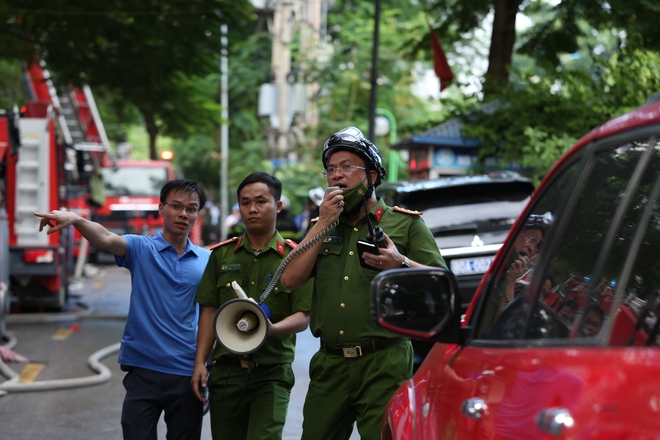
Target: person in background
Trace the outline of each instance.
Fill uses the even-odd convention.
[[[240,209],[238,203],[232,206],[231,213],[225,220],[224,225],[226,229],[228,238],[231,238],[239,236],[243,234],[245,229],[245,226],[241,218]]]
[[[303,440],[346,439],[350,437],[355,421],[361,438],[365,440],[381,439],[382,418],[386,404],[398,387],[413,375],[413,351],[411,341],[377,326],[371,318],[370,288],[372,279],[382,270],[413,267],[446,267],[434,238],[418,212],[389,207],[376,194],[375,189],[386,175],[378,148],[355,127],[349,127],[329,137],[324,146],[322,158],[328,185],[340,187],[326,195],[320,207],[320,215],[300,246],[310,247],[289,263],[283,271],[282,284],[288,288],[296,288],[315,278],[310,318],[312,332],[320,341],[320,348],[310,361],[310,381],[304,405]],[[357,241],[375,237],[384,244],[377,255],[357,250]]]
[[[129,309],[118,358],[122,370],[128,372],[122,381],[126,391],[121,418],[123,437],[127,440],[142,440],[156,437],[157,425],[163,411],[169,438],[196,440],[201,437],[203,406],[189,387],[194,368],[199,310],[195,300],[195,294],[211,251],[195,245],[189,240],[189,235],[206,200],[206,193],[195,181],[178,179],[167,182],[162,188],[160,194],[159,213],[164,219],[163,231],[153,236],[131,235],[117,235],[100,224],[85,219],[73,212],[56,210],[49,213],[34,213],[41,218],[39,231],[50,225],[47,233],[51,234],[72,226],[93,245],[114,254],[117,265],[128,269],[131,274],[131,291]]]
[[[547,273],[545,278],[541,286],[538,299],[542,302],[546,303],[550,300],[550,296],[553,292],[553,290],[556,286],[555,285],[553,274]]]
[[[202,242],[206,245],[217,243],[220,237],[220,232],[218,227],[218,223],[219,208],[214,205],[212,201],[207,201],[205,206],[199,211],[199,222],[201,222],[202,236]],[[215,220],[216,222],[214,226],[213,222],[213,216],[214,212],[216,216]]]
[[[283,238],[287,239],[298,240],[299,236],[299,229],[290,213],[290,201],[288,197],[282,194],[281,198],[282,206],[280,211],[277,215],[276,228]]]
[[[308,198],[305,204],[303,212],[296,216],[294,220],[300,232],[300,241],[304,238],[309,229],[311,220],[317,218],[319,214],[319,208],[324,196],[324,190],[320,187],[316,187],[309,190],[308,194]]]
[[[581,326],[581,336],[590,337],[595,337],[599,332],[602,326],[604,319],[604,312],[602,308],[596,304],[593,304],[585,311]]]
[[[577,302],[574,300],[565,300],[559,305],[557,313],[561,316],[570,324],[572,324],[579,308]]]
[[[506,274],[504,281],[504,286],[499,286],[500,292],[499,301],[497,309],[498,315],[504,307],[524,290],[529,282],[534,264],[534,260],[537,255],[542,241],[547,231],[553,220],[552,216],[549,212],[543,215],[533,214],[529,216],[521,232],[519,232],[513,244],[513,251],[512,261]]]
[[[294,242],[284,239],[275,227],[277,214],[282,208],[281,196],[282,184],[278,179],[265,173],[258,172],[248,175],[239,186],[237,192],[242,217],[247,228],[243,236],[227,240],[215,246],[197,293],[197,301],[204,306],[200,317],[195,371],[191,380],[192,389],[202,403],[208,399],[199,389],[207,386],[207,369],[205,363],[212,350],[213,364],[208,381],[212,435],[214,439],[236,440],[281,439],[294,378],[292,367],[297,332],[307,329],[311,299],[311,282],[290,291],[277,282],[264,302],[272,312],[268,325],[268,335],[264,344],[254,354],[242,355],[230,352],[217,342],[213,349],[215,339],[213,326],[216,312],[224,303],[237,297],[231,285],[234,280],[242,287],[248,296],[258,302],[272,280],[282,262],[295,246]]]

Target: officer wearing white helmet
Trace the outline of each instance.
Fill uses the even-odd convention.
[[[355,422],[362,439],[380,439],[382,417],[386,404],[400,384],[412,377],[413,353],[411,341],[379,327],[371,320],[370,297],[370,282],[380,270],[411,267],[446,267],[433,236],[417,212],[387,206],[375,193],[386,174],[379,151],[356,127],[348,127],[331,136],[325,144],[322,159],[328,184],[338,188],[325,196],[320,206],[318,219],[299,246],[310,246],[285,267],[281,280],[287,288],[294,288],[314,277],[314,287],[310,317],[310,327],[315,337],[319,338],[320,349],[312,358],[310,366],[310,382],[304,407],[303,440],[349,438]],[[358,240],[371,241],[378,246],[378,254],[362,253],[357,247]],[[329,228],[324,240],[313,239]]]

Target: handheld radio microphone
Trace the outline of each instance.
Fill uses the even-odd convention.
[[[384,235],[384,232],[380,226],[373,227],[369,214],[368,204],[367,206],[366,196],[363,196],[363,204],[365,209],[368,228],[369,230],[365,240],[358,240],[356,244],[357,246],[360,263],[362,267],[372,269],[379,269],[369,265],[363,259],[362,254],[365,252],[373,254],[380,254],[377,248],[383,248],[387,247]],[[371,186],[371,181],[369,178],[369,183]]]

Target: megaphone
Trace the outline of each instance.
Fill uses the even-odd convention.
[[[217,310],[214,319],[214,331],[217,340],[228,352],[239,355],[246,355],[255,352],[265,343],[268,336],[268,319],[264,310],[252,299],[237,298],[226,302]]]
[[[268,320],[270,316],[270,309],[264,304],[258,304],[252,298],[248,298],[236,281],[231,283],[239,298],[225,302],[217,311],[214,318],[214,330],[215,336],[220,345],[232,354],[245,355],[255,352],[265,343],[268,336]]]

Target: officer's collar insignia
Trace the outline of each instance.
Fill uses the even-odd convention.
[[[278,240],[277,245],[277,249],[278,253],[282,256],[284,255],[284,242]]]
[[[379,223],[383,215],[384,211],[382,207],[383,206],[378,206],[378,207],[375,213],[375,218]]]

